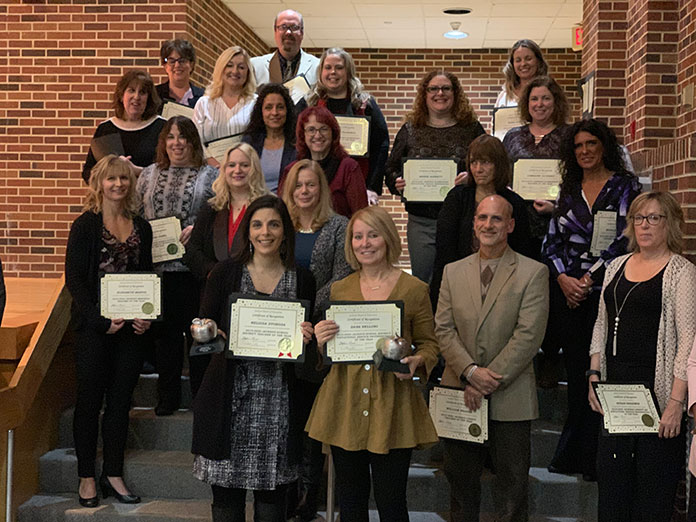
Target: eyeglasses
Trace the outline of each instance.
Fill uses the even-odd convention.
[[[280,24],[282,25],[277,25],[276,24],[275,29],[283,33],[290,31],[293,33],[301,33],[302,31],[302,27],[301,25],[293,24]]]
[[[330,134],[331,130],[330,128],[325,126],[326,127],[318,127],[320,128],[313,127],[309,127],[305,128],[305,134],[308,135],[312,136],[317,134],[318,133],[324,136]]]
[[[191,61],[189,59],[185,58],[181,58],[177,59],[173,58],[165,58],[165,63],[175,67],[177,63],[183,66],[187,65]]]
[[[634,225],[639,226],[643,223],[644,220],[647,220],[648,224],[652,226],[658,225],[660,223],[661,219],[666,217],[665,215],[653,214],[646,216],[641,215],[637,214],[632,217]]]
[[[444,93],[449,93],[453,91],[453,87],[449,85],[446,85],[442,86],[428,86],[426,89],[427,92],[432,94],[436,93],[440,91]]]

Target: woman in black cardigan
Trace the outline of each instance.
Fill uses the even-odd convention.
[[[79,502],[86,507],[96,507],[99,503],[95,475],[99,415],[105,396],[106,402],[102,423],[103,453],[104,463],[99,483],[104,497],[112,495],[121,503],[138,503],[140,498],[130,493],[123,480],[123,461],[127,435],[131,397],[143,363],[143,335],[150,327],[150,321],[138,319],[128,322],[120,318],[109,319],[100,315],[99,300],[100,273],[111,273],[152,270],[152,233],[150,225],[136,214],[135,176],[128,162],[109,154],[99,161],[92,170],[85,212],[74,221],[69,235],[65,263],[66,285],[72,296],[72,326],[75,332],[77,395],[74,417],[74,433],[79,475]]]
[[[194,463],[194,476],[211,485],[213,496],[212,513],[214,522],[245,521],[246,491],[254,490],[254,520],[258,522],[284,522],[287,486],[298,478],[299,440],[303,426],[295,410],[296,398],[294,369],[291,364],[275,361],[240,359],[226,359],[224,354],[215,354],[211,361],[194,403],[193,452],[196,456]],[[315,293],[314,279],[307,270],[295,266],[294,247],[294,228],[284,203],[275,196],[267,195],[254,200],[249,206],[240,227],[242,247],[234,258],[221,262],[210,272],[202,302],[200,316],[214,320],[226,332],[229,325],[228,297],[232,293],[313,302]],[[305,343],[312,335],[311,322],[302,322]]]
[[[466,257],[478,250],[473,232],[473,220],[478,203],[487,196],[495,194],[502,196],[512,205],[515,224],[514,230],[508,237],[508,243],[513,250],[528,257],[535,257],[532,245],[528,219],[524,201],[519,195],[507,188],[510,178],[510,163],[506,152],[500,140],[484,133],[471,142],[468,153],[469,183],[456,186],[449,191],[438,216],[436,238],[436,253],[433,276],[430,287],[432,304],[435,309],[437,304],[444,265]]]

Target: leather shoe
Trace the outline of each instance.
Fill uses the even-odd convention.
[[[99,503],[99,499],[98,495],[92,496],[94,497],[84,498],[80,496],[79,491],[80,482],[78,482],[78,496],[80,505],[87,508],[93,508],[98,507]]]
[[[116,491],[114,487],[113,487],[105,474],[102,474],[99,482],[102,494],[105,499],[111,496],[115,497],[118,502],[126,504],[136,504],[141,502],[141,498],[139,496],[130,494],[122,495]]]

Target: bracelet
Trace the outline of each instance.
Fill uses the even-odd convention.
[[[597,370],[591,369],[590,369],[585,372],[585,378],[588,379],[589,379],[590,376],[597,376],[601,381],[601,372]]]
[[[679,400],[675,398],[670,396],[669,399],[679,403],[683,405],[685,405],[685,400]]]
[[[466,379],[468,381],[469,381],[475,371],[478,367],[476,364],[474,364],[470,367],[472,368],[467,372]]]

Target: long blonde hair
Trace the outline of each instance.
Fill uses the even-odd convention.
[[[231,59],[240,54],[242,55],[248,70],[247,78],[240,95],[240,100],[250,99],[254,95],[256,88],[256,82],[254,70],[247,52],[242,48],[238,46],[232,46],[222,52],[216,61],[211,81],[206,90],[206,94],[211,100],[222,96],[223,92],[223,80],[224,70]]]
[[[128,163],[124,160],[113,154],[109,154],[98,161],[91,171],[89,182],[89,191],[84,205],[83,210],[99,213],[103,210],[103,181],[107,176],[112,174],[120,177],[123,173],[127,175],[130,183],[127,194],[123,203],[123,214],[127,217],[132,217],[136,215],[139,202],[139,198],[136,189],[136,178]]]
[[[225,178],[225,168],[229,161],[229,156],[233,151],[238,149],[247,156],[251,164],[251,168],[249,174],[248,179],[250,195],[249,200],[250,202],[261,196],[270,193],[266,185],[258,155],[251,145],[241,142],[228,149],[225,155],[225,162],[220,167],[218,176],[212,185],[214,196],[208,200],[212,208],[218,211],[229,208],[232,200],[232,196],[230,188]]]
[[[300,213],[296,204],[293,196],[299,176],[300,170],[308,170],[315,174],[318,181],[320,190],[319,197],[319,202],[314,211],[311,227],[313,231],[319,230],[334,214],[331,202],[330,189],[324,172],[319,163],[310,159],[304,159],[296,162],[289,171],[284,181],[283,188],[282,198],[287,207],[294,226],[296,231],[301,228],[300,217]]]

